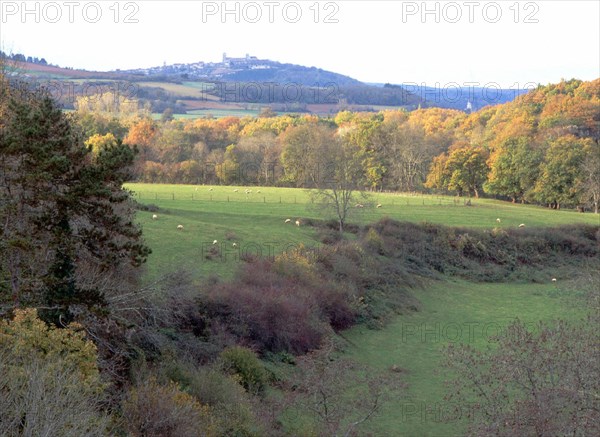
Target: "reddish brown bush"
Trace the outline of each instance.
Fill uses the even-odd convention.
[[[274,261],[260,260],[248,263],[243,267],[238,276],[238,280],[232,283],[218,284],[211,289],[204,309],[208,320],[216,326],[226,326],[228,331],[243,342],[259,350],[276,352],[283,351],[300,354],[318,347],[325,333],[332,328],[343,329],[351,326],[355,318],[347,294],[343,289],[319,275],[313,265],[300,255],[298,260],[295,255],[291,258],[283,257]]]

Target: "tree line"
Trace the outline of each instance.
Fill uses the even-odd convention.
[[[325,180],[329,162],[324,162],[325,150],[333,141],[354,151],[348,157],[361,166],[355,183],[367,190],[386,190],[435,192],[465,196],[494,196],[501,199],[547,205],[554,208],[569,207],[588,207],[597,212],[599,199],[600,79],[589,82],[571,80],[540,87],[508,103],[484,108],[472,114],[450,109],[430,108],[412,111],[390,110],[373,113],[340,112],[332,117],[289,114],[277,115],[267,109],[257,117],[202,118],[193,120],[152,120],[146,112],[137,110],[136,102],[109,95],[78,98],[75,116],[94,147],[122,139],[125,144],[136,145],[141,151],[133,177],[139,181],[162,183],[266,185],[314,187]]]

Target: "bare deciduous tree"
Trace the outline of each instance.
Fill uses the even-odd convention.
[[[381,407],[393,397],[399,394],[403,386],[398,378],[398,374],[383,374],[344,358],[334,357],[332,345],[307,355],[298,360],[299,374],[294,382],[296,387],[295,394],[296,407],[309,412],[316,422],[320,435],[327,436],[354,436],[362,424],[376,417]]]
[[[456,375],[449,383],[451,390],[446,398],[463,411],[465,406],[469,420],[469,435],[488,435],[507,436],[520,435],[553,436],[560,435],[579,436],[600,434],[600,378],[600,336],[598,330],[598,292],[591,293],[590,301],[593,311],[583,323],[571,323],[560,321],[553,323],[540,323],[533,333],[520,321],[514,322],[502,336],[496,337],[488,350],[483,351],[467,346],[450,346],[448,351],[446,364]]]
[[[319,176],[316,180],[316,189],[310,191],[311,202],[319,210],[333,212],[338,224],[339,231],[343,232],[348,218],[352,212],[362,209],[369,197],[367,193],[360,190],[362,182],[361,171],[361,164],[357,152],[351,145],[337,137],[332,137],[329,143],[321,148],[320,157],[320,171]]]

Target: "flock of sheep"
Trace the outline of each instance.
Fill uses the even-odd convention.
[[[524,228],[527,226],[523,223],[522,223],[517,226],[520,228]],[[501,223],[501,219],[499,218],[497,218],[496,221],[497,223]]]
[[[179,224],[177,227],[178,230],[182,230],[185,229],[183,225]],[[159,218],[157,214],[153,214],[152,217],[153,220],[157,220]],[[299,219],[295,221],[296,226],[300,226],[301,225],[301,221]],[[292,219],[289,218],[284,221],[285,224],[291,223]],[[523,223],[522,223],[517,226],[520,228],[524,228],[527,226]],[[357,204],[356,207],[358,208],[362,208],[365,206],[361,204]],[[501,223],[501,219],[497,217],[496,221],[497,223]],[[379,204],[375,207],[380,208],[383,206]]]
[[[294,222],[297,227],[301,226],[301,222],[299,218]],[[357,203],[354,208],[364,208],[364,204]],[[181,224],[177,225],[177,230],[184,230],[184,226]],[[253,190],[249,189],[245,189],[245,194],[251,194]],[[153,214],[152,217],[153,220],[157,220],[159,218],[157,214]],[[285,219],[284,223],[287,224],[292,222],[292,219],[288,218],[289,219]],[[518,225],[518,228],[524,228],[527,226],[523,223]],[[376,208],[382,208],[382,204],[380,203],[376,205]],[[496,222],[501,224],[501,219],[497,217]],[[219,241],[214,240],[212,245],[217,245]],[[237,247],[237,243],[233,242],[232,245],[233,247]],[[553,283],[557,282],[557,278],[552,278]],[[232,191],[235,192],[240,192],[237,188]],[[209,188],[209,191],[213,191],[213,188]],[[260,189],[255,192],[260,193]],[[198,190],[196,187],[196,191]]]

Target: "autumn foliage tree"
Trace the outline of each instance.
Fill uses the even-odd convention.
[[[561,204],[578,204],[582,194],[583,184],[583,177],[582,171],[585,158],[585,147],[591,147],[591,139],[579,139],[571,135],[559,138],[551,143],[547,150],[545,158],[540,167],[540,175],[535,184],[534,193],[536,199],[542,203],[546,203],[555,208],[560,209]]]
[[[513,202],[520,201],[531,198],[530,193],[533,188],[539,173],[539,166],[543,158],[543,151],[535,147],[527,137],[520,137],[506,140],[490,157],[489,161],[491,169],[487,181],[484,186],[485,190],[489,193],[509,197]]]
[[[481,148],[477,148],[463,147],[450,152],[448,156],[443,155],[432,163],[432,169],[425,185],[428,187],[455,191],[460,197],[464,194],[474,194],[476,198],[480,195],[483,183],[486,181],[488,169],[486,162],[487,158],[487,153]]]

